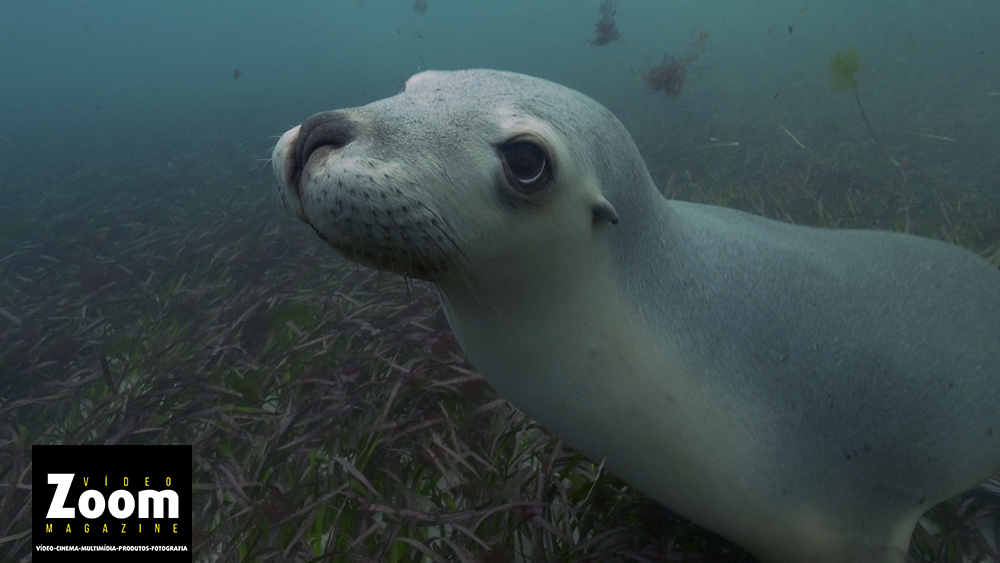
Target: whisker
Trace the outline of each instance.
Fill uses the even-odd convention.
[[[472,262],[447,230],[442,227],[440,217],[424,203],[415,199],[415,203],[430,212],[438,220],[430,222],[443,236],[446,241],[450,244],[450,248],[446,248],[440,245],[435,237],[425,231],[424,232],[432,242],[438,248],[440,255],[454,266],[458,277],[467,287],[480,306],[489,306],[499,317],[503,318],[503,314],[498,304],[483,292],[471,273]]]

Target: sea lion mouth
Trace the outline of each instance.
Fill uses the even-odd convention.
[[[363,265],[377,269],[397,273],[401,275],[428,281],[433,281],[443,275],[448,269],[447,264],[439,260],[429,260],[425,257],[411,253],[387,252],[382,249],[339,243],[323,234],[314,224],[308,223],[315,233],[334,250],[346,258]]]
[[[394,230],[385,230],[381,233],[375,233],[369,224],[361,228],[348,222],[336,226],[330,231],[330,225],[318,225],[306,216],[305,221],[321,240],[347,259],[372,268],[433,282],[456,268],[463,270],[461,264],[467,258],[438,220],[426,221],[416,220],[406,225],[400,225]]]

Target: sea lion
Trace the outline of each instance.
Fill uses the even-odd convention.
[[[935,240],[897,233],[800,227],[725,208],[666,199],[658,192],[628,131],[606,108],[576,91],[533,77],[488,70],[417,73],[399,94],[366,106],[317,114],[282,136],[272,156],[282,203],[342,255],[363,264],[436,283],[451,327],[468,358],[505,397],[546,428],[654,499],[745,547],[764,562],[904,562],[914,524],[931,505],[983,483],[1000,469],[1000,272],[972,252]]]

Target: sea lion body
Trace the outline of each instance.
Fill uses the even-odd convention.
[[[343,255],[371,266],[430,280],[438,286],[450,325],[468,358],[506,398],[551,431],[664,505],[729,538],[767,562],[903,562],[916,519],[934,504],[983,483],[1000,468],[1000,272],[971,252],[934,240],[893,233],[800,227],[725,208],[667,200],[656,189],[628,132],[604,107],[574,91],[543,80],[497,71],[425,72],[410,78],[403,93],[362,107],[316,115],[283,136],[272,156],[283,203]]]

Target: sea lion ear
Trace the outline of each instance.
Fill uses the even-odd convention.
[[[612,224],[617,224],[619,220],[617,212],[611,203],[602,196],[594,205],[592,209],[593,217],[593,224],[595,225],[601,222],[608,222]]]

